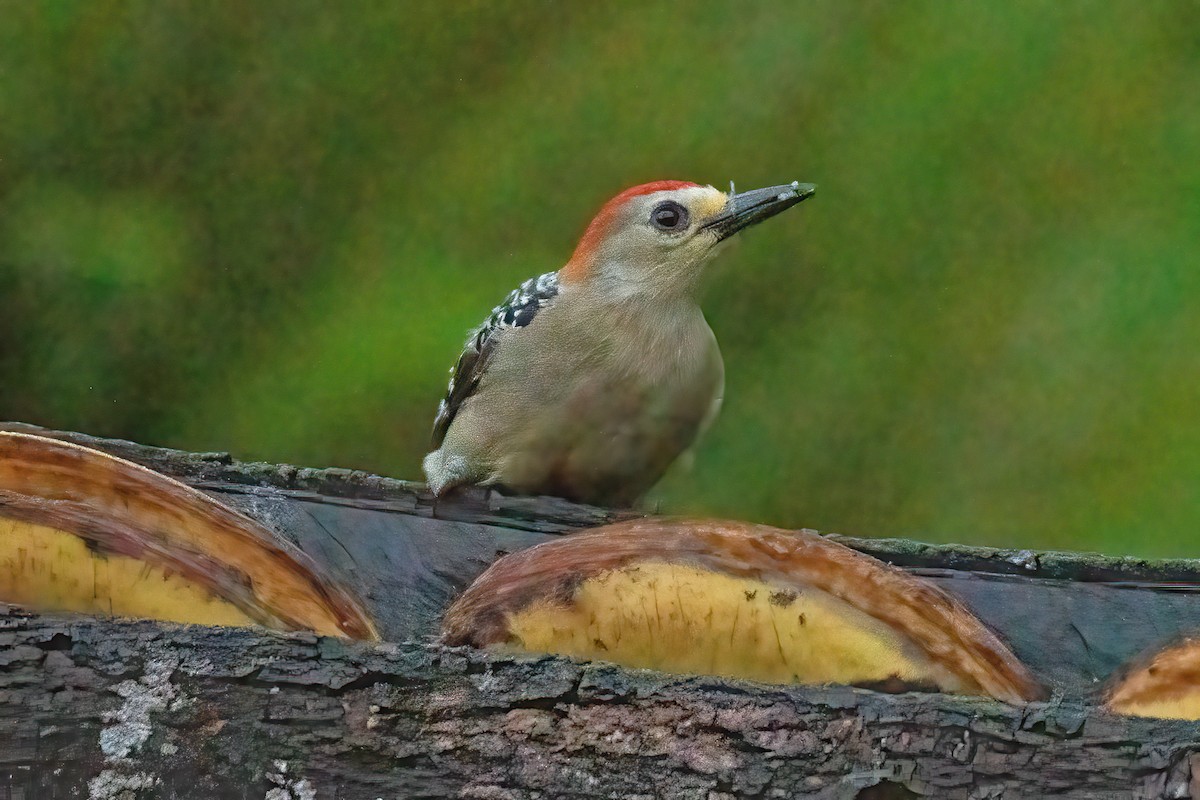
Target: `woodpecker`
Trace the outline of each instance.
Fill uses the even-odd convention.
[[[431,451],[422,462],[431,490],[436,496],[462,484],[494,485],[523,495],[546,494],[598,505],[629,507],[660,479],[671,463],[712,423],[723,397],[724,368],[718,345],[694,297],[703,267],[731,236],[812,196],[815,186],[798,182],[739,193],[683,181],[664,180],[631,187],[606,203],[590,223],[564,267],[526,281],[471,332],[435,418]]]

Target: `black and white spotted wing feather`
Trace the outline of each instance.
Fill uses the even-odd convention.
[[[510,293],[503,303],[495,308],[487,319],[470,333],[463,352],[453,370],[446,396],[441,402],[433,426],[432,445],[435,450],[440,447],[451,424],[463,402],[475,392],[486,369],[500,333],[507,328],[518,328],[527,326],[538,312],[558,294],[559,288],[557,272],[550,272],[526,281]]]

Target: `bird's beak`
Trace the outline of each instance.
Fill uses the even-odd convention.
[[[716,216],[703,224],[701,228],[713,231],[719,241],[727,238],[741,230],[775,215],[813,195],[816,188],[813,184],[793,182],[788,184],[747,191],[730,195],[724,209]]]

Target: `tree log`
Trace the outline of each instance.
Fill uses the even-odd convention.
[[[1116,716],[1095,707],[1094,688],[1127,659],[1193,628],[1200,617],[1200,569],[1191,561],[1150,562],[1085,555],[934,546],[894,540],[839,540],[915,571],[958,595],[1056,692],[1052,701],[1016,708],[988,700],[919,693],[892,695],[842,687],[775,686],[670,675],[556,658],[512,658],[441,647],[433,640],[447,602],[499,554],[625,515],[544,498],[510,498],[479,490],[436,504],[422,486],[349,472],[238,463],[221,454],[188,454],[54,433],[142,463],[205,489],[296,544],[362,597],[388,642],[372,644],[298,634],[43,615],[0,609],[0,798],[70,797],[443,798],[1009,797],[1154,798],[1200,797],[1200,724]]]

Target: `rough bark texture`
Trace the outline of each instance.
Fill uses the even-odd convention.
[[[781,687],[673,676],[556,659],[513,659],[439,648],[432,639],[448,600],[499,554],[621,515],[550,500],[510,498],[480,491],[436,505],[421,486],[344,471],[239,464],[222,455],[192,455],[68,435],[202,486],[296,543],[361,595],[391,643],[374,645],[300,635],[32,615],[0,609],[0,799],[41,797],[472,798],[985,797],[1200,798],[1200,724],[1121,718],[1093,707],[1094,686],[1130,657],[1193,627],[1200,614],[1196,564],[926,545],[892,540],[840,540],[916,571],[961,596],[1056,692],[1054,701],[1017,709],[990,701],[935,695],[887,695],[845,688]]]
[[[1116,717],[1077,701],[1060,701],[1017,709],[989,701],[916,694],[892,696],[844,688],[768,687],[623,670],[556,659],[497,659],[415,643],[375,645],[244,630],[177,627],[146,623],[40,618],[9,610],[0,615],[0,797],[362,798],[472,798],[993,797],[1157,798],[1194,796],[1192,770],[1200,756],[1200,729],[1196,725]]]

